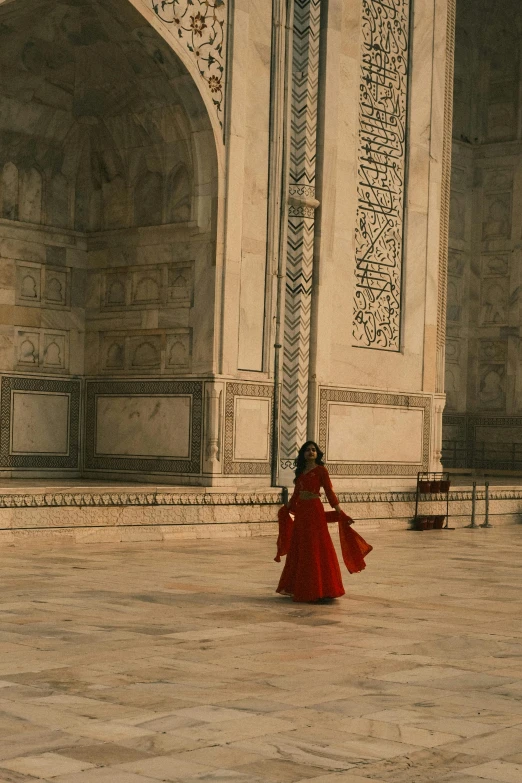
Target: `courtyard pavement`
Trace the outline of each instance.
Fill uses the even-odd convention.
[[[17,548],[0,550],[0,783],[51,781],[62,783],[150,783],[154,781],[215,781],[235,783],[441,783],[522,783],[522,526],[498,529],[364,533],[374,546],[365,573],[352,576],[344,572],[347,596],[328,605],[296,604],[273,593],[282,565],[274,563],[274,538],[183,541],[167,545],[149,544]]]

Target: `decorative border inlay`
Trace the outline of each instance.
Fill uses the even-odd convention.
[[[261,493],[218,493],[194,492],[178,493],[155,491],[105,491],[66,492],[26,493],[22,494],[12,493],[0,494],[0,508],[94,507],[149,506],[211,506],[236,505],[244,506],[282,504],[281,490]]]
[[[405,195],[405,164],[406,158],[410,0],[363,0],[361,72],[360,78],[357,210],[355,235],[356,251],[356,284],[353,333],[356,346],[392,351],[400,350],[401,279],[403,248],[403,219]]]
[[[205,82],[215,108],[221,127],[223,123],[225,86],[225,65],[224,54],[225,26],[227,15],[226,0],[156,0],[152,0],[152,7],[157,16],[165,23],[174,27],[173,33],[183,44],[195,62],[201,76]]]
[[[274,390],[273,385],[230,382],[226,384],[225,407],[224,440],[224,449],[223,472],[229,475],[270,475],[271,471],[270,457],[265,461],[234,461],[234,400],[236,396],[266,398],[270,399],[270,423],[269,456],[272,448],[273,426],[273,402]]]
[[[86,443],[85,468],[92,470],[119,471],[146,473],[188,473],[197,474],[201,473],[202,439],[203,384],[199,381],[169,381],[165,380],[137,381],[120,381],[86,381]],[[178,459],[135,456],[124,457],[98,456],[95,451],[96,431],[96,399],[98,395],[113,396],[167,396],[192,395],[191,452],[189,459]]]
[[[391,464],[341,463],[328,461],[328,469],[332,475],[375,476],[416,476],[418,471],[428,469],[431,422],[431,399],[427,397],[416,395],[344,390],[322,387],[319,392],[319,444],[326,444],[328,437],[328,406],[329,402],[352,403],[366,405],[401,407],[408,409],[423,409],[422,462],[417,464]]]
[[[77,380],[66,380],[13,376],[2,376],[1,385],[0,420],[0,468],[50,469],[79,469],[80,413],[81,382]],[[11,419],[12,397],[13,392],[18,390],[36,393],[61,393],[69,396],[69,454],[61,456],[43,454],[25,455],[19,455],[11,454]]]
[[[272,505],[277,506],[282,503],[282,491],[276,491],[261,493],[214,493],[198,492],[176,493],[156,491],[147,492],[112,491],[106,491],[26,493],[8,493],[0,494],[0,508],[16,508],[25,509],[60,507],[111,507],[140,506],[144,507],[165,506],[221,506],[228,505],[241,506]],[[340,502],[348,504],[363,503],[415,503],[415,492],[337,492]],[[489,500],[522,500],[522,489],[489,489]],[[449,493],[449,502],[472,501],[472,490],[456,490]],[[433,494],[420,496],[425,500],[445,502],[446,495]],[[476,489],[476,500],[484,500],[486,494],[484,489]]]

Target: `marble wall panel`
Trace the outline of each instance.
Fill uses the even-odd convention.
[[[68,394],[20,391],[13,391],[12,398],[11,425],[12,429],[11,454],[38,454],[69,455],[69,412],[70,398]]]
[[[263,367],[263,342],[265,311],[265,279],[266,271],[264,258],[252,253],[243,253],[241,262],[240,285],[239,345],[238,352],[238,368],[244,370],[261,371]]]
[[[0,452],[0,468],[43,470],[75,470],[79,468],[81,382],[77,380],[9,375],[3,375],[1,379]]]
[[[130,456],[159,457],[186,460],[190,455],[191,413],[192,395],[181,395],[173,397],[161,396],[138,396],[98,395],[96,401],[96,419],[95,452],[96,456]]]
[[[244,460],[249,461],[260,461],[267,462],[270,458],[270,434],[271,398],[261,398],[236,396],[234,400],[234,442],[233,457],[234,461]]]
[[[156,380],[144,381],[108,380],[104,381],[86,381],[85,421],[85,467],[89,470],[116,473],[123,472],[143,475],[162,474],[200,474],[202,461],[203,385],[202,381],[178,381]]]
[[[335,388],[319,388],[319,413],[318,442],[325,447],[330,472],[334,475],[345,476],[414,476],[420,470],[427,470],[430,457],[429,448],[431,431],[432,401],[428,396],[359,391]]]
[[[422,460],[423,409],[407,409],[391,406],[384,407],[359,404],[332,403],[328,404],[328,440],[326,446],[326,461],[332,462],[377,463],[411,463],[420,464]]]
[[[256,384],[230,382],[226,383],[225,399],[223,473],[230,475],[271,475],[271,461],[274,388],[272,384]]]

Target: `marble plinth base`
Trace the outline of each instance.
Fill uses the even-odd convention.
[[[267,491],[207,491],[195,492],[193,488],[122,484],[66,481],[49,483],[39,481],[32,484],[17,482],[0,488],[0,546],[23,544],[31,540],[51,543],[63,541],[85,543],[140,541],[170,541],[176,539],[275,535],[277,531],[277,510],[281,503],[281,491],[275,488]],[[340,493],[341,504],[355,520],[358,530],[403,530],[411,527],[415,509],[415,494],[411,492],[371,493]],[[489,521],[492,526],[515,524],[522,520],[522,484],[490,488]],[[450,491],[449,527],[466,527],[471,521],[471,491],[468,486]],[[419,515],[445,514],[445,501],[442,496],[432,497],[424,496],[419,507]],[[477,526],[484,523],[485,515],[484,489],[478,489],[475,522]],[[437,535],[437,531],[424,531],[423,536]]]

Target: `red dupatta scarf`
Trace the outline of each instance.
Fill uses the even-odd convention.
[[[363,570],[366,566],[364,558],[373,548],[355,531],[351,527],[353,520],[343,512],[330,511],[325,513],[328,522],[338,522],[342,556],[349,573],[357,573]],[[294,528],[294,520],[286,506],[282,505],[278,512],[279,533],[277,541],[277,553],[274,560],[279,563],[282,557],[288,553]]]

